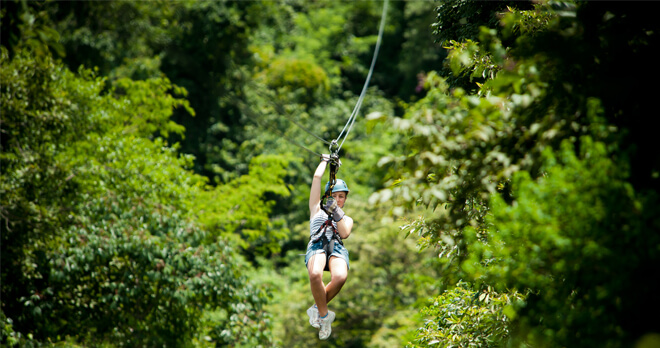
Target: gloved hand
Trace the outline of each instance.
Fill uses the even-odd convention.
[[[327,154],[322,154],[320,158],[320,161],[330,163],[332,160],[331,156]],[[342,163],[341,162],[337,157],[335,163],[337,166],[337,168],[341,167]]]
[[[344,216],[345,214],[342,209],[338,206],[334,198],[333,197],[329,197],[324,206],[325,210],[330,213],[332,213],[332,215],[333,221],[337,222],[341,220]]]

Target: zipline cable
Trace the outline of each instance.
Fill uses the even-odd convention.
[[[317,156],[321,157],[322,155],[290,139],[275,127],[265,126],[257,120],[260,118],[246,105],[242,101],[235,104],[238,106],[242,113],[251,115],[250,119],[254,122],[259,126],[263,128],[269,128],[277,134],[282,138],[294,145],[299,147]]]
[[[364,99],[374,68],[378,55],[382,39],[385,24],[388,5],[388,0],[385,0],[381,17],[381,21],[376,45],[370,68],[364,85],[358,100],[354,109],[346,124],[337,138],[339,140],[344,134],[344,130],[346,133],[337,150],[335,151],[338,153],[351,130],[355,121],[357,115]]]
[[[337,138],[331,142],[328,141],[315,134],[290,117],[281,105],[273,100],[272,96],[267,96],[276,107],[280,114],[284,115],[289,121],[293,123],[301,129],[329,146],[330,152],[334,154],[338,154],[350,132],[356,119],[366,94],[379,52],[385,25],[389,0],[385,0],[383,7],[377,40],[372,60],[369,71],[357,102],[350,117]],[[280,131],[273,127],[268,127],[289,142],[313,154],[322,156],[316,152],[311,150],[304,146],[292,141],[288,138]],[[254,117],[254,114],[251,109],[241,102],[239,106],[240,110],[248,110]],[[258,122],[256,116],[253,119],[255,123],[263,128],[267,128]],[[264,97],[264,94],[254,91],[258,94]],[[344,137],[339,145],[337,142],[343,137]]]

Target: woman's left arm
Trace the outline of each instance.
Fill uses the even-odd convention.
[[[353,225],[353,219],[346,215],[342,218],[342,219],[337,222],[337,229],[339,234],[342,239],[345,239],[349,237],[351,233]]]

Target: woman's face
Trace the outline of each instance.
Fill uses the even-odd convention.
[[[340,208],[343,208],[347,197],[347,192],[341,191],[340,192],[336,192],[332,193],[332,197],[334,198]]]

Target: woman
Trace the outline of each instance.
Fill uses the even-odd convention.
[[[325,341],[331,334],[331,324],[335,318],[335,313],[328,309],[328,304],[339,292],[346,280],[349,266],[349,255],[341,240],[349,238],[353,225],[353,220],[342,211],[349,191],[344,180],[337,179],[332,191],[332,197],[327,199],[324,209],[332,214],[331,225],[323,226],[328,220],[328,215],[320,208],[321,196],[321,180],[330,159],[328,155],[323,155],[314,175],[310,191],[309,205],[310,213],[310,239],[307,250],[305,260],[309,275],[311,291],[314,298],[315,304],[307,310],[310,324],[314,327],[320,329],[319,338]],[[325,268],[330,270],[331,279],[328,284],[324,285],[322,277]],[[332,245],[329,259],[323,246]],[[326,190],[330,187],[328,182]]]

